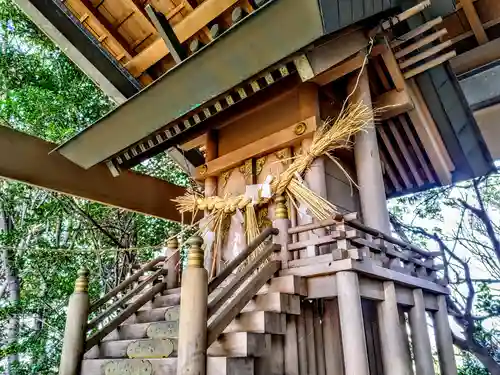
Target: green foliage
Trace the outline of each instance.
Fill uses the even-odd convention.
[[[19,362],[10,368],[10,374],[56,374],[64,329],[67,301],[73,289],[77,271],[83,265],[91,269],[89,295],[93,300],[118,284],[125,277],[131,265],[152,259],[160,250],[147,247],[162,244],[168,231],[180,226],[163,220],[104,206],[100,204],[63,196],[14,182],[0,180],[0,209],[13,223],[11,230],[0,232],[0,250],[11,262],[10,266],[20,283],[20,299],[13,301],[0,297],[0,373],[4,373],[7,355],[19,354]],[[97,120],[115,106],[17,7],[12,0],[0,0],[0,123],[55,143],[63,142]],[[190,183],[188,178],[166,154],[162,154],[135,168],[140,172],[186,186]],[[9,344],[5,327],[11,318],[18,320],[19,328],[16,340]],[[110,251],[98,252],[91,249],[146,247],[141,251]],[[5,281],[5,266],[0,264],[0,287]]]
[[[462,360],[458,370],[458,375],[489,375],[489,373],[470,353],[464,352],[462,356]]]

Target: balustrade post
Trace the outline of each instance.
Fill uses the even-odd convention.
[[[207,271],[204,267],[204,253],[201,247],[203,242],[202,238],[198,236],[194,236],[187,241],[190,246],[188,257],[188,265],[184,272],[181,293],[178,350],[178,360],[177,375],[206,375],[207,334],[207,309],[208,287],[208,276]]]
[[[411,330],[412,343],[415,360],[416,374],[421,375],[435,375],[434,366],[431,343],[428,333],[425,305],[423,293],[421,289],[414,289],[413,292],[414,305],[411,309],[409,314]]]
[[[75,283],[74,291],[69,300],[67,316],[61,357],[59,369],[59,375],[75,375],[79,374],[79,370],[84,352],[84,347],[86,338],[87,324],[90,303],[88,293],[88,278],[89,272],[86,268],[82,268],[78,273],[78,277]]]
[[[288,249],[288,244],[290,241],[290,237],[288,233],[288,229],[290,228],[290,222],[288,214],[288,210],[286,204],[286,199],[282,196],[278,196],[275,200],[276,204],[275,215],[275,219],[273,222],[273,226],[279,230],[279,233],[277,237],[277,241],[281,246],[281,265],[282,269],[287,268],[287,264],[290,259],[290,255]]]
[[[438,351],[439,362],[442,375],[457,375],[457,369],[454,351],[452,335],[449,323],[449,319],[447,307],[446,298],[444,295],[437,295],[438,309],[434,314],[434,325],[436,341],[436,344]]]
[[[344,355],[344,361],[345,375],[369,375],[369,368],[366,342],[362,311],[358,275],[354,272],[343,271],[336,274],[337,279],[338,301],[342,342],[342,347]]]
[[[382,360],[385,375],[411,375],[410,366],[408,362],[409,357],[406,352],[407,347],[404,341],[403,334],[401,327],[397,301],[395,284],[391,281],[383,281],[384,300],[379,302],[377,307],[381,347],[382,347]]]
[[[167,289],[170,289],[179,287],[179,281],[180,259],[180,251],[178,251],[179,244],[176,235],[176,231],[171,231],[167,234],[169,238],[166,244],[165,255],[166,259],[164,267],[168,272],[166,278]]]

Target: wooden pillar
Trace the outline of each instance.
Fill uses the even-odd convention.
[[[284,339],[284,365],[285,375],[299,375],[299,362],[298,345],[297,322],[297,315],[287,315],[286,329],[286,333]]]
[[[169,239],[166,244],[165,254],[166,260],[164,266],[168,272],[166,278],[167,289],[177,288],[181,284],[179,283],[180,257],[180,252],[178,249],[179,244],[176,235],[176,231],[170,231],[168,235]]]
[[[322,303],[322,300],[315,300],[313,306],[313,313],[314,331],[316,358],[317,375],[326,375],[325,351],[323,350],[324,346],[323,330],[322,325],[322,317],[320,314],[320,307]]]
[[[364,223],[369,226],[379,230],[390,235],[390,223],[386,200],[385,188],[384,184],[377,140],[377,134],[373,120],[371,126],[364,131],[360,132],[356,135],[354,148],[356,171],[360,197],[361,209]],[[348,86],[348,92],[353,94],[350,100],[354,103],[362,102],[371,108],[372,104],[370,93],[369,81],[366,69],[364,69],[357,84],[358,73],[354,74]]]
[[[188,264],[183,276],[183,281],[181,293],[177,368],[177,375],[206,375],[207,334],[207,308],[208,286],[208,276],[207,271],[203,266],[204,255],[201,247],[203,242],[200,237],[194,236],[188,242],[190,249],[188,255]]]
[[[380,340],[382,348],[382,358],[384,371],[384,375],[410,375],[409,366],[407,362],[406,348],[405,347],[400,326],[400,320],[397,303],[395,286],[392,281],[383,282],[384,296],[384,300],[378,303],[377,307],[380,333]]]
[[[405,353],[406,355],[405,360],[408,365],[410,375],[414,375],[413,368],[413,363],[411,354],[412,352],[410,344],[410,338],[408,334],[406,320],[405,312],[401,309],[399,309],[400,322],[400,326],[405,347]]]
[[[355,272],[344,271],[336,274],[338,294],[338,301],[340,320],[343,354],[344,352],[345,375],[369,375],[369,369],[362,311],[360,294],[358,277]]]
[[[216,135],[213,130],[207,133],[207,137],[205,147],[205,162],[207,163],[217,158],[218,154],[218,143]],[[205,197],[209,197],[217,195],[217,177],[209,177],[205,179],[204,184]],[[213,258],[213,247],[214,245],[213,242],[210,249],[206,249],[204,261],[204,266],[207,270],[209,274],[213,274],[212,270]],[[207,229],[209,231],[213,231],[213,225],[209,225]],[[200,226],[205,226],[206,222],[202,221]],[[208,216],[208,211],[205,211],[205,217]],[[218,262],[215,264],[218,265]]]
[[[307,302],[302,302],[301,307],[301,314],[297,318],[298,322],[297,323],[298,349],[299,363],[299,371],[300,375],[308,375],[308,370],[307,347],[306,341],[307,337],[306,333],[305,314],[305,306]]]
[[[323,337],[324,345],[325,367],[326,375],[343,375],[344,371],[342,352],[341,334],[340,327],[339,312],[338,305],[336,300],[324,300],[323,320]]]
[[[414,306],[410,310],[409,314],[411,330],[411,333],[416,372],[419,375],[435,375],[432,351],[430,340],[428,333],[426,314],[423,293],[421,289],[413,289]]]
[[[301,314],[304,314],[305,326],[305,339],[307,354],[307,366],[309,375],[317,375],[316,349],[315,342],[314,330],[313,309],[313,304],[311,300],[307,300],[303,305],[303,310],[301,310]]]
[[[441,372],[441,375],[457,375],[457,370],[453,346],[452,333],[449,325],[449,321],[446,300],[444,295],[437,296],[438,307],[438,311],[434,313],[434,325],[436,341],[436,346],[437,346]]]
[[[278,236],[276,237],[278,242],[281,246],[281,251],[280,255],[281,265],[282,269],[288,268],[287,264],[290,259],[290,255],[288,249],[288,243],[290,243],[290,237],[288,231],[290,224],[286,203],[286,199],[282,196],[278,196],[275,200],[276,204],[275,215],[275,219],[273,222],[273,226],[279,230]]]
[[[89,311],[88,280],[89,271],[83,267],[78,273],[78,277],[75,283],[74,291],[69,300],[65,330],[61,357],[59,369],[59,375],[75,375],[79,374],[81,362],[83,358],[87,327],[87,323]]]

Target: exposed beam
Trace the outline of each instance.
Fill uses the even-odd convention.
[[[500,60],[500,39],[496,39],[487,43],[461,54],[450,60],[451,66],[455,74],[459,75],[483,66],[494,61]]]
[[[386,43],[381,53],[381,56],[384,62],[394,84],[397,90],[400,91],[405,90],[406,86],[405,80],[400,69],[394,53]]]
[[[441,185],[450,185],[452,181],[451,171],[455,168],[453,164],[437,128],[417,85],[413,80],[408,80],[408,86],[409,92],[415,106],[415,109],[408,112],[410,118],[435,171]]]
[[[315,48],[306,54],[313,71],[315,77],[325,72],[339,64],[354,56],[359,52],[365,49],[369,45],[369,40],[361,30],[348,30],[335,38]]]
[[[184,60],[187,55],[177,37],[175,33],[170,25],[168,20],[162,13],[156,12],[149,3],[146,7],[147,13],[164,41],[170,52],[176,64],[178,64]]]
[[[174,27],[175,34],[181,43],[183,43],[207,25],[211,21],[235,4],[239,0],[207,0],[201,4],[191,13]],[[159,38],[144,50],[134,57],[131,61],[126,64],[126,68],[136,77],[168,54],[169,50],[162,38]]]
[[[361,52],[353,57],[325,71],[319,75],[316,76],[311,80],[321,86],[323,86],[340,78],[362,67],[365,59],[365,55]]]
[[[383,94],[379,96],[375,99],[375,104],[378,111],[379,118],[382,120],[385,120],[399,115],[405,113],[414,108],[413,104],[406,90],[400,91],[394,89]]]
[[[461,0],[460,2],[465,13],[466,17],[479,44],[486,44],[489,40],[473,3],[472,0]]]
[[[100,164],[86,170],[74,164],[56,152],[51,152],[56,145],[20,132],[4,126],[0,126],[0,176],[5,178],[20,181],[35,186],[125,209],[169,220],[180,221],[181,217],[171,200],[185,193],[185,189],[162,180],[129,171],[122,171],[119,176],[113,178],[106,165]]]

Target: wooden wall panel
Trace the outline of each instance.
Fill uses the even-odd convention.
[[[302,120],[300,113],[298,91],[295,89],[274,99],[238,118],[234,119],[227,123],[219,130],[219,156],[223,155],[264,137],[272,134]]]

